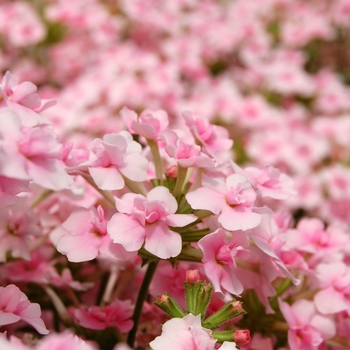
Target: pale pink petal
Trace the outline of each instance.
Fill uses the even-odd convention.
[[[23,320],[32,326],[41,334],[48,334],[49,332],[40,316],[41,316],[41,312],[40,305],[36,303],[31,303],[25,310],[21,311],[20,315],[22,319]]]
[[[129,214],[131,214],[134,207],[134,202],[135,198],[139,198],[144,199],[145,197],[141,195],[132,193],[127,193],[120,199],[116,197],[115,199],[116,205],[117,210],[122,213]]]
[[[324,340],[330,339],[336,335],[336,328],[334,320],[325,316],[317,315],[315,316],[314,316],[310,324],[311,325],[320,332],[323,339]]]
[[[193,209],[197,209],[208,210],[216,214],[220,213],[221,210],[227,205],[224,194],[218,192],[208,188],[203,187],[191,192],[186,195],[186,199]]]
[[[123,179],[120,173],[117,168],[116,168],[112,166],[108,168],[98,167],[93,167],[89,168],[89,170],[90,174],[98,187],[103,190],[118,190],[123,188],[125,184]]]
[[[24,82],[18,85],[17,85],[13,92],[11,96],[11,100],[14,102],[20,103],[23,99],[30,95],[37,92],[37,86],[30,82]]]
[[[112,258],[122,261],[127,261],[131,259],[137,255],[136,251],[129,252],[131,251],[126,251],[124,247],[120,244],[114,243],[113,242],[109,236],[104,236],[106,237],[103,237],[100,249],[100,253]]]
[[[67,189],[73,183],[73,179],[66,173],[63,163],[55,159],[35,159],[35,161],[27,163],[27,167],[28,173],[34,182],[43,187],[49,189],[58,191],[59,190]]]
[[[317,310],[323,314],[332,314],[347,310],[349,310],[350,305],[350,301],[347,301],[343,294],[335,289],[331,286],[322,290],[316,294],[314,298]]]
[[[167,210],[169,214],[173,214],[176,212],[178,205],[176,200],[172,194],[170,193],[169,189],[163,186],[158,186],[149,191],[147,195],[147,199],[150,201],[159,201],[163,207]]]
[[[136,153],[133,153],[126,156],[125,163],[121,166],[119,168],[120,172],[127,178],[133,181],[140,182],[147,180],[148,161],[145,157],[141,155]]]
[[[22,318],[18,316],[8,312],[0,311],[0,326],[1,326],[14,323],[19,321]]]
[[[260,224],[261,220],[261,215],[252,211],[248,208],[244,207],[232,208],[226,205],[222,210],[221,214],[219,215],[218,220],[225,229],[234,231],[239,230],[245,231],[252,228],[256,227]]]
[[[172,214],[168,215],[165,222],[167,223],[167,225],[175,227],[182,227],[187,225],[197,220],[197,218],[195,215],[189,214]]]
[[[294,311],[288,303],[284,302],[279,298],[278,297],[278,301],[279,307],[290,328],[293,328],[298,326],[298,320],[294,312]]]
[[[176,232],[170,230],[164,222],[159,221],[151,225],[146,226],[144,229],[146,237],[145,242],[145,249],[162,259],[167,259],[171,257],[175,257],[180,254],[182,247],[182,240],[180,234]]]
[[[90,230],[91,226],[91,221],[93,217],[91,211],[87,209],[83,208],[79,208],[71,214],[68,218],[62,225],[62,226],[65,230],[69,232],[70,235],[74,235],[75,236]]]
[[[88,232],[76,236],[70,235],[65,235],[60,238],[58,242],[56,247],[59,252],[67,256],[68,260],[72,262],[79,262],[88,261],[92,260],[97,257],[101,242],[100,243],[100,238]]]
[[[221,277],[221,286],[227,290],[229,292],[234,295],[239,296],[243,291],[243,286],[234,273],[230,267],[224,265]]]
[[[303,324],[305,325],[309,324],[312,318],[312,317],[316,315],[316,311],[314,303],[312,301],[301,299],[299,299],[291,306],[293,311],[296,316],[298,320],[299,324]]]
[[[113,242],[120,244],[128,251],[138,251],[141,247],[144,241],[145,235],[145,228],[141,225],[140,225],[139,221],[127,215],[119,213],[115,213],[107,224],[107,230]]]

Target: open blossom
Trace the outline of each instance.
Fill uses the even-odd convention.
[[[97,209],[93,207],[89,210],[84,208],[76,209],[61,226],[52,232],[50,236],[58,251],[67,256],[68,260],[72,262],[77,262],[88,261],[96,258],[101,253],[119,260],[127,260],[136,254],[125,251],[121,245],[113,244],[110,237],[107,233],[107,222],[104,217],[104,211],[100,205]]]
[[[133,181],[139,182],[147,180],[148,161],[141,153],[141,145],[133,140],[131,134],[125,130],[117,134],[108,134],[103,137],[103,139],[96,139],[93,141],[94,149],[97,159],[89,168],[90,174],[99,188],[103,190],[118,190],[123,188],[125,184],[123,176]]]
[[[319,264],[316,269],[317,277],[319,281],[319,287],[321,288],[315,295],[314,299],[317,310],[321,313],[327,315],[350,310],[350,269],[345,263],[338,261],[330,262]]]
[[[249,257],[249,252],[244,248],[249,246],[246,235],[238,232],[234,233],[231,238],[227,237],[226,233],[223,229],[219,229],[214,232],[206,236],[199,241],[198,244],[203,253],[203,259],[204,269],[206,274],[212,283],[215,292],[222,292],[222,288],[227,291],[235,295],[240,295],[243,291],[243,286],[235,274],[235,269],[236,265],[235,260],[236,257],[246,259]]]
[[[138,117],[135,112],[124,107],[120,113],[129,130],[133,134],[137,134],[151,140],[157,140],[161,132],[165,130],[168,126],[169,122],[167,113],[163,110],[153,110],[147,109],[142,112]]]
[[[291,306],[279,299],[279,304],[281,311],[287,322],[289,327],[288,338],[289,345],[291,350],[315,350],[319,349],[319,345],[325,340],[332,338],[335,335],[336,331],[335,325],[333,320],[317,313],[314,303],[310,301],[302,299],[298,300]]]
[[[196,316],[189,314],[182,318],[173,318],[165,323],[162,328],[162,334],[150,343],[152,350],[163,350],[168,348],[171,343],[171,350],[206,350],[215,349],[216,340],[211,337],[211,331],[202,327],[200,314]]]
[[[5,287],[0,287],[0,326],[10,324],[17,322],[22,319],[24,321],[28,323],[32,326],[41,334],[48,334],[49,332],[46,328],[42,319],[40,318],[41,314],[41,310],[39,304],[30,302],[27,297],[17,286],[11,284]]]
[[[76,335],[67,330],[63,332],[55,334],[55,333],[51,334],[44,338],[39,341],[35,348],[37,350],[98,350],[93,342],[88,342],[82,339]]]
[[[208,119],[195,115],[188,111],[182,112],[182,114],[197,144],[201,146],[203,152],[211,156],[212,156],[218,152],[225,152],[229,150],[233,145],[233,141],[229,137],[227,129],[223,127],[216,125],[210,124]]]
[[[284,200],[288,199],[292,195],[297,194],[293,187],[295,182],[288,175],[281,173],[278,169],[271,166],[267,166],[263,169],[259,169],[254,167],[248,167],[244,169],[244,175],[248,177],[251,181],[254,188],[256,188],[260,193],[262,197],[268,197],[280,200]]]
[[[208,210],[218,215],[218,220],[223,227],[228,230],[247,230],[258,226],[261,220],[261,215],[254,211],[253,205],[256,198],[256,193],[249,182],[247,178],[239,174],[232,174],[227,177],[225,182],[219,179],[213,179],[203,176],[203,186],[194,191],[187,194],[186,198],[193,209],[201,209]]]
[[[47,189],[56,190],[61,190],[69,187],[73,181],[71,177],[66,173],[64,165],[60,160],[61,156],[60,152],[62,147],[57,136],[48,125],[42,125],[32,128],[24,128],[17,114],[10,110],[5,109],[0,111],[0,174],[7,177],[22,180],[27,180],[32,181]]]
[[[102,330],[110,327],[117,328],[124,333],[130,331],[133,325],[133,321],[129,319],[132,317],[131,303],[129,300],[121,301],[116,299],[112,304],[104,306],[103,309],[97,306],[93,306],[87,309],[81,308],[74,310],[74,317],[76,318],[80,325],[86,328],[98,330]]]
[[[202,152],[199,146],[193,143],[188,143],[181,139],[174,131],[170,130],[166,130],[161,134],[161,138],[165,141],[165,150],[169,157],[173,159],[180,166],[184,168],[193,167],[214,167],[214,163],[212,159]]]
[[[20,116],[22,124],[28,127],[44,123],[49,123],[45,118],[41,117],[38,113],[56,104],[54,100],[42,100],[37,93],[37,86],[28,81],[17,84],[14,76],[10,72],[6,72],[0,85],[0,106],[5,107],[5,106],[16,112]]]
[[[0,262],[5,262],[7,257],[7,253],[11,253],[12,258],[20,258],[30,261],[30,245],[36,237],[40,236],[40,231],[41,229],[38,222],[38,219],[34,213],[28,209],[24,200],[22,199],[15,204],[0,210],[0,238],[1,242],[0,251]]]
[[[107,230],[114,243],[120,244],[128,251],[138,251],[144,243],[146,250],[162,259],[166,259],[177,256],[181,252],[182,246],[182,242],[180,234],[171,230],[168,226],[179,227],[186,226],[198,218],[191,214],[175,214],[177,208],[177,204],[176,200],[166,187],[159,186],[148,192],[147,197],[132,193],[125,194],[121,199],[116,198],[116,206],[119,212],[113,215],[107,226]]]

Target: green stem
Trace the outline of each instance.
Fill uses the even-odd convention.
[[[175,198],[178,198],[182,193],[182,192],[185,182],[188,169],[189,168],[184,168],[179,165],[178,164],[178,169],[176,183],[173,194]]]
[[[133,348],[137,331],[140,318],[142,311],[143,304],[147,297],[148,293],[148,289],[152,279],[157,267],[159,260],[154,260],[149,263],[148,267],[141,286],[139,292],[136,302],[134,311],[132,319],[133,319],[134,323],[133,327],[129,333],[128,336],[127,342],[130,347]]]
[[[205,236],[210,233],[210,229],[206,228],[205,229],[194,231],[185,232],[181,233],[182,241],[185,242],[196,242],[198,241]]]
[[[156,177],[158,180],[158,185],[163,185],[163,169],[162,160],[160,155],[158,146],[157,142],[151,139],[147,139],[147,142],[150,148],[153,158],[155,166],[156,176]]]
[[[47,197],[53,193],[53,191],[51,190],[45,190],[37,197],[36,197],[30,205],[31,210],[32,209],[37,206],[40,202],[47,198]]]

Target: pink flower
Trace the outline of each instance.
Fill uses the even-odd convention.
[[[171,343],[171,350],[206,350],[215,349],[216,340],[211,337],[211,331],[202,327],[201,324],[201,315],[195,316],[189,314],[182,318],[173,318],[165,323],[162,328],[162,334],[150,343],[151,348],[154,350],[163,350],[168,348]]]
[[[252,186],[259,191],[262,197],[268,197],[280,200],[284,200],[297,193],[294,189],[294,181],[288,175],[281,173],[278,169],[271,166],[267,166],[263,169],[260,169],[252,167],[248,167],[244,169],[244,175],[248,177],[252,182]]]
[[[104,217],[104,212],[101,206],[97,208],[91,208],[90,210],[83,208],[74,211],[62,225],[50,234],[51,239],[59,252],[67,256],[68,260],[72,262],[79,262],[93,260],[101,253],[120,260],[127,260],[136,254],[125,251],[121,245],[113,244],[110,237],[107,233],[107,222]]]
[[[37,93],[37,86],[28,81],[17,84],[14,76],[12,76],[10,72],[6,72],[0,85],[0,105],[8,107],[19,115],[24,126],[35,126],[44,123],[50,123],[45,118],[41,117],[38,113],[56,104],[55,100],[42,100]]]
[[[86,328],[98,330],[102,330],[110,327],[119,329],[123,333],[130,331],[133,326],[133,321],[130,319],[132,315],[131,305],[131,301],[127,300],[123,301],[119,300],[115,300],[112,304],[105,306],[101,308],[97,306],[93,306],[86,310],[81,308],[74,310],[74,317],[76,318],[80,325]]]
[[[169,157],[175,160],[178,165],[184,168],[193,167],[203,167],[205,168],[214,167],[214,163],[212,159],[200,151],[200,147],[193,143],[188,143],[181,139],[174,131],[170,130],[166,130],[161,134],[161,138],[165,141],[165,150]]]
[[[22,198],[15,204],[0,210],[0,237],[1,241],[0,254],[0,262],[5,262],[7,259],[7,254],[10,253],[13,258],[20,258],[30,261],[30,244],[33,243],[35,238],[40,236],[41,229],[39,225],[38,219],[34,213],[28,209],[24,199]]]
[[[9,110],[1,110],[0,115],[0,174],[7,177],[22,180],[29,180],[34,182],[45,188],[53,190],[61,190],[68,187],[72,184],[73,180],[66,172],[63,163],[60,161],[61,155],[60,153],[62,146],[59,142],[58,137],[51,129],[48,125],[41,125],[34,128],[24,128],[21,123],[17,114]]]
[[[329,318],[317,314],[314,303],[310,301],[301,299],[297,301],[291,306],[279,299],[279,304],[281,311],[289,326],[288,337],[289,346],[291,350],[315,350],[319,349],[319,345],[325,340],[332,338],[336,333],[334,321]]]
[[[345,263],[338,261],[330,262],[319,264],[316,269],[317,276],[319,280],[319,287],[322,289],[316,293],[314,299],[317,310],[321,313],[327,315],[350,310],[350,268]]]
[[[0,326],[14,323],[22,319],[24,321],[28,323],[32,326],[41,334],[48,334],[49,332],[46,328],[43,321],[40,317],[41,311],[39,304],[30,302],[25,294],[15,285],[12,284],[5,287],[0,287]]]
[[[325,225],[319,218],[304,218],[298,222],[297,228],[288,230],[288,244],[293,248],[297,250],[318,255],[340,251],[348,239],[348,235],[344,232],[342,228],[334,224],[329,226],[325,230]]]
[[[242,233],[236,232],[229,239],[224,229],[219,229],[214,232],[206,236],[199,241],[198,244],[203,253],[203,261],[205,273],[213,284],[214,291],[223,293],[222,288],[227,291],[235,295],[240,295],[243,291],[243,286],[235,274],[235,269],[236,265],[235,261],[235,257],[246,259],[249,257],[249,252],[244,248],[249,246],[246,235]]]
[[[108,223],[107,228],[108,232],[114,243],[120,244],[128,251],[138,251],[145,242],[145,249],[160,258],[165,259],[176,256],[181,252],[182,246],[182,242],[180,234],[171,230],[168,226],[180,227],[185,226],[198,218],[191,214],[175,214],[177,207],[177,202],[167,188],[160,186],[149,191],[146,197],[131,193],[126,194],[120,199],[116,198],[116,206],[119,212],[113,215]]]
[[[167,113],[163,110],[153,110],[147,109],[142,112],[138,117],[134,111],[127,109],[129,108],[124,107],[120,113],[129,130],[133,134],[137,134],[144,137],[148,139],[157,140],[159,136],[159,134],[167,128],[169,123]]]
[[[64,331],[64,332],[57,334],[54,333],[47,336],[40,340],[36,346],[35,350],[98,350],[91,341],[91,343],[85,341],[67,330]]]
[[[232,174],[227,177],[225,182],[219,179],[213,179],[203,176],[203,183],[204,187],[199,188],[193,192],[189,192],[185,197],[193,209],[203,209],[208,210],[218,215],[218,220],[223,227],[228,230],[247,230],[258,226],[261,220],[261,215],[255,212],[253,207],[256,197],[256,193],[249,182],[247,178],[239,174]]]
[[[123,188],[125,184],[124,177],[137,182],[145,181],[147,178],[148,162],[146,158],[141,155],[141,145],[133,140],[131,134],[125,130],[117,134],[108,134],[103,137],[103,139],[96,139],[93,141],[94,149],[97,159],[89,169],[90,174],[99,188],[103,190],[118,190]]]
[[[210,156],[212,156],[219,152],[225,152],[231,149],[233,141],[229,139],[228,132],[226,128],[216,125],[210,124],[208,119],[201,117],[197,115],[194,115],[190,112],[186,111],[182,113],[182,114],[197,144],[201,146],[202,151]]]

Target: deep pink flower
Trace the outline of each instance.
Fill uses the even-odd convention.
[[[11,284],[5,287],[0,287],[0,326],[14,323],[22,319],[24,321],[28,323],[32,326],[41,334],[48,334],[49,332],[46,328],[43,321],[40,317],[41,311],[39,304],[30,302],[27,297],[17,286]]]
[[[177,207],[177,202],[167,188],[159,186],[148,192],[147,197],[131,193],[126,194],[120,199],[116,198],[116,206],[119,212],[113,215],[108,223],[107,228],[108,232],[114,243],[120,244],[128,251],[138,251],[145,242],[145,249],[157,256],[163,259],[177,256],[181,252],[182,246],[182,242],[180,234],[170,229],[169,226],[180,227],[185,226],[198,218],[191,214],[175,214]]]
[[[76,335],[67,330],[60,333],[53,333],[44,338],[40,340],[36,346],[35,350],[97,350],[97,348],[93,342],[89,343],[80,338]]]
[[[113,303],[102,308],[97,306],[93,306],[86,310],[81,308],[74,310],[74,316],[78,321],[80,325],[86,328],[98,330],[102,330],[110,327],[117,328],[123,333],[129,332],[133,325],[133,321],[130,319],[132,315],[131,305],[131,301],[127,300],[121,301],[116,299]]]

